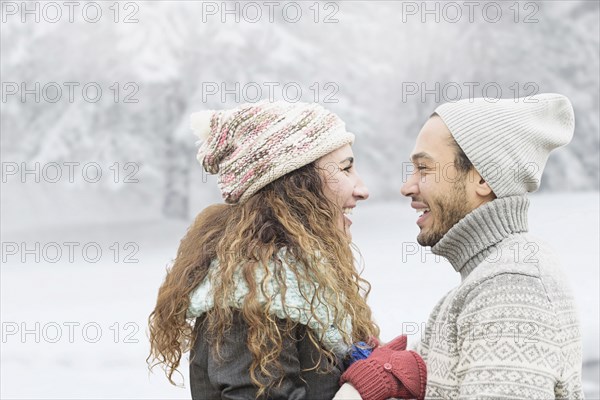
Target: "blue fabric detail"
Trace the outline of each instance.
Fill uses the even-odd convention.
[[[346,366],[349,366],[356,361],[368,358],[374,349],[364,342],[361,341],[353,344],[350,350],[349,359]]]

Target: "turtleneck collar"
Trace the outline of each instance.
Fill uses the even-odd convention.
[[[492,247],[512,234],[528,231],[527,212],[530,200],[524,196],[509,196],[491,201],[473,210],[451,228],[436,245],[432,246],[432,252],[445,258],[450,262],[456,271],[460,273],[463,280],[468,276],[470,272],[490,254]]]

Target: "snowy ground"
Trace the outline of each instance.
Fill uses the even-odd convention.
[[[48,229],[11,230],[4,226],[2,231],[1,312],[2,319],[1,384],[0,397],[10,399],[190,399],[186,369],[182,367],[186,388],[171,387],[158,370],[149,375],[144,362],[148,349],[145,324],[168,263],[175,253],[178,242],[188,225],[184,223],[165,220],[141,223],[82,226],[57,231]],[[459,277],[445,261],[438,260],[415,245],[416,216],[404,200],[393,203],[360,205],[354,215],[353,236],[366,262],[365,276],[372,284],[371,304],[385,340],[425,322],[429,312],[440,297],[459,282]],[[599,193],[531,196],[530,227],[534,234],[553,245],[561,257],[579,306],[583,330],[585,391],[588,399],[599,399],[599,252]],[[33,248],[37,241],[46,251],[39,263],[34,261],[34,255],[26,254],[25,263],[21,259],[22,251],[12,255],[14,248],[7,248],[11,242]],[[88,242],[87,260],[95,258],[94,248],[102,249],[102,257],[95,263],[85,261],[81,249]],[[68,245],[64,242],[80,242],[74,249],[72,263],[68,258]],[[56,247],[51,242],[57,243],[64,253],[55,263],[47,262],[56,257]],[[127,255],[131,256],[132,263],[123,262]],[[409,337],[412,343],[418,333]]]

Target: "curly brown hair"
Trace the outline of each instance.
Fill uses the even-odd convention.
[[[327,303],[333,313],[334,323],[339,329],[346,344],[358,341],[367,341],[379,335],[379,328],[372,320],[371,311],[366,301],[371,285],[359,275],[347,236],[337,228],[335,222],[343,211],[323,194],[324,181],[314,162],[284,176],[264,187],[243,204],[210,206],[199,214],[181,242],[175,260],[159,290],[157,303],[149,318],[151,352],[147,360],[150,368],[162,363],[167,377],[172,384],[183,354],[190,350],[194,340],[193,321],[186,316],[190,301],[190,293],[207,277],[212,260],[219,262],[219,279],[214,282],[214,307],[205,314],[208,335],[214,350],[218,356],[223,332],[231,326],[234,312],[224,299],[229,299],[235,289],[234,273],[240,270],[249,290],[239,311],[249,328],[247,346],[253,357],[250,373],[252,381],[258,388],[257,398],[284,378],[278,358],[282,350],[283,338],[291,334],[291,321],[285,327],[269,311],[269,304],[261,307],[257,299],[266,279],[275,279],[285,299],[285,279],[278,272],[277,252],[285,247],[295,262],[288,264],[300,284],[310,285],[312,297],[305,299],[313,310],[321,302]],[[321,345],[323,338],[309,328],[309,338],[319,351],[320,357],[315,363],[315,370],[325,356],[331,366],[336,355]],[[261,267],[266,272],[262,282],[256,282],[255,273]],[[275,272],[269,274],[265,266],[275,260]],[[351,321],[351,331],[345,331],[343,322],[346,318]],[[319,321],[325,331],[330,321]]]

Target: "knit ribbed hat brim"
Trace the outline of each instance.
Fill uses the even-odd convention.
[[[550,152],[554,149],[569,143],[574,133],[574,112],[570,102],[565,96],[549,93],[514,99],[493,99],[483,98],[467,99],[452,103],[447,103],[436,108],[435,113],[439,115],[450,131],[453,137],[477,170],[490,186],[497,197],[520,195],[537,190]]]

